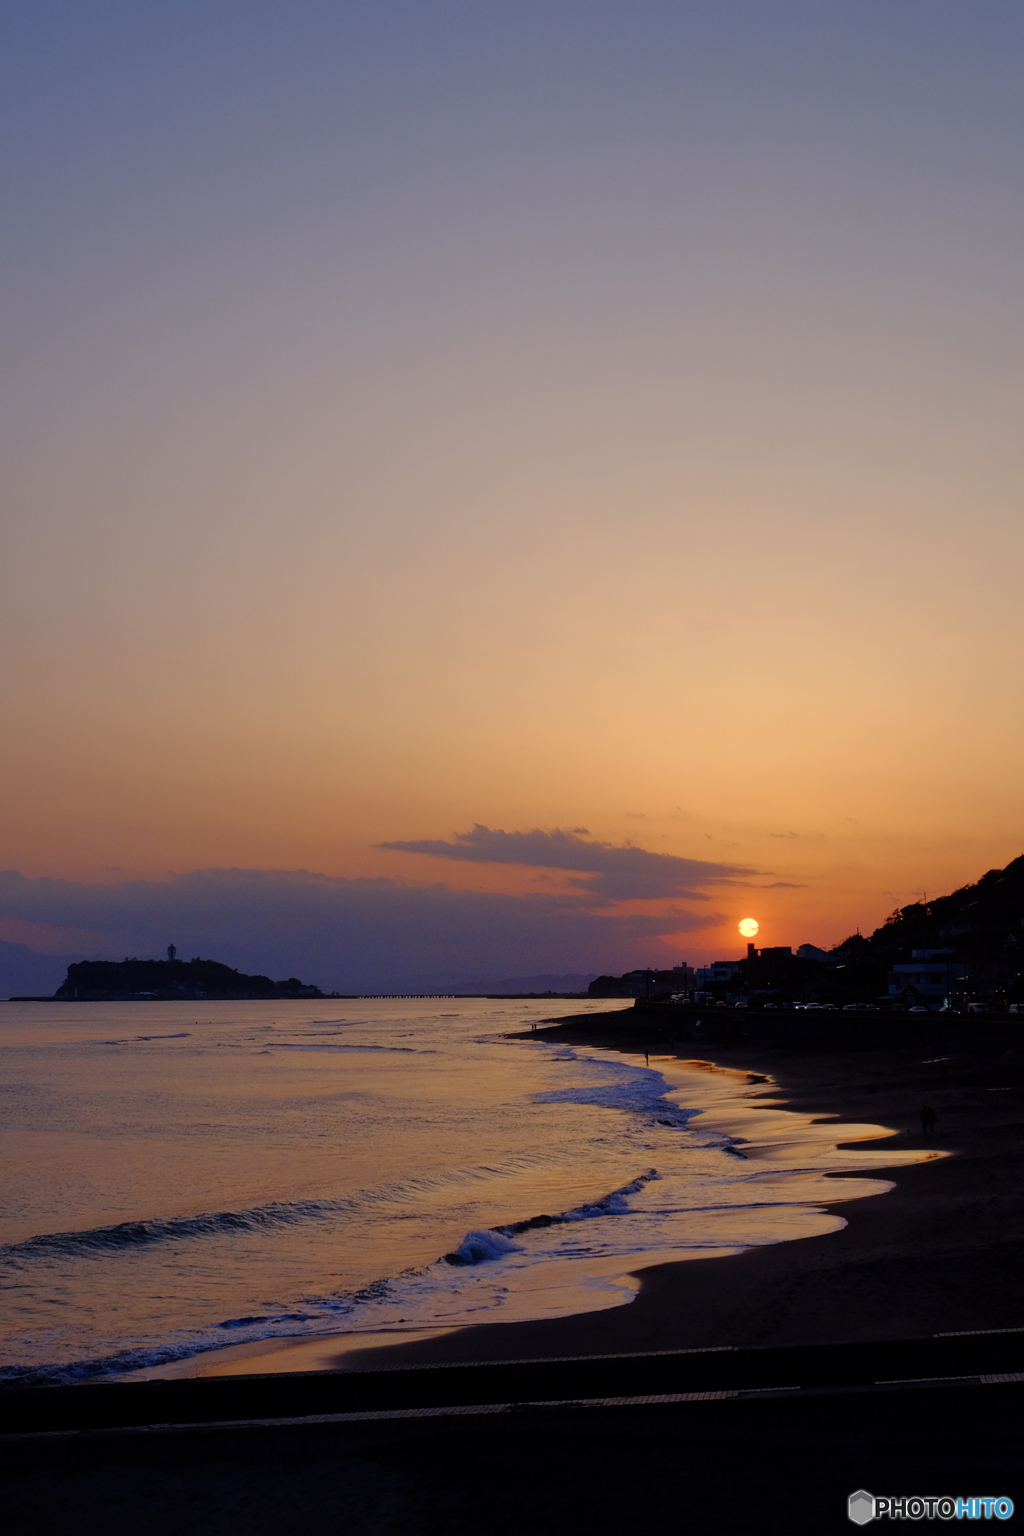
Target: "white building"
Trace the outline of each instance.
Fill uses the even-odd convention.
[[[924,1004],[936,1003],[940,1004],[957,992],[957,981],[963,982],[963,965],[954,958],[954,952],[948,949],[913,949],[911,961],[896,964],[891,968],[888,978],[888,996],[893,1002],[911,998]]]

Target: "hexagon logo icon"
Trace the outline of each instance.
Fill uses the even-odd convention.
[[[850,1495],[848,1501],[848,1519],[858,1525],[864,1525],[875,1518],[875,1497],[865,1490],[861,1489]]]

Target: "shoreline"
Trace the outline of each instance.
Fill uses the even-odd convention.
[[[893,1130],[886,1149],[948,1155],[903,1166],[881,1163],[869,1176],[892,1179],[893,1187],[886,1197],[837,1202],[832,1209],[847,1221],[844,1230],[715,1258],[643,1269],[636,1301],[616,1312],[529,1324],[491,1325],[437,1342],[366,1354],[363,1366],[577,1354],[845,1342],[1019,1327],[1024,1323],[1024,1042],[987,1037],[967,1027],[933,1053],[924,1042],[887,1049],[811,1051],[748,1042],[711,1047],[715,1066],[771,1075],[785,1108],[809,1114],[821,1124],[870,1120]],[[657,1021],[625,1011],[604,1018],[599,1030],[589,1021],[568,1020],[544,1030],[546,1038],[607,1046],[635,1054],[665,1050]],[[926,1141],[915,1119],[923,1102],[931,1103],[939,1116],[935,1137]]]
[[[823,1172],[826,1178],[866,1178],[886,1190],[808,1202],[834,1219],[827,1232],[726,1253],[617,1266],[637,1293],[630,1304],[542,1319],[411,1329],[385,1335],[335,1334],[272,1339],[204,1353],[165,1367],[133,1372],[121,1380],[311,1371],[365,1371],[410,1366],[748,1346],[851,1341],[1019,1325],[1024,1316],[1017,1283],[1024,1272],[1024,1198],[1018,1194],[1024,1077],[1013,1050],[1007,1059],[997,1045],[934,1062],[921,1059],[921,1046],[823,1055],[747,1043],[714,1048],[710,1063],[666,1047],[631,1009],[551,1023],[528,1038],[575,1043],[643,1057],[645,1045],[660,1068],[671,1064],[730,1084],[765,1084],[762,1093],[745,1097],[726,1091],[703,1095],[702,1124],[740,1137],[766,1108],[820,1128],[822,1143],[863,1152],[866,1167]],[[912,1125],[923,1094],[939,1111],[938,1135],[928,1143]],[[1012,1219],[1002,1224],[979,1206],[979,1183]],[[957,1211],[956,1232],[943,1231],[950,1210]],[[885,1137],[886,1146],[875,1151],[864,1144]],[[1001,1075],[1020,1079],[1012,1083],[986,1081]]]

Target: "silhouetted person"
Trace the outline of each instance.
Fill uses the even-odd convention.
[[[920,1117],[923,1134],[926,1138],[934,1134],[934,1127],[937,1122],[937,1116],[931,1107],[925,1104],[920,1111]]]
[[[645,1056],[645,1065],[649,1067],[649,1054],[646,1050],[644,1054]]]

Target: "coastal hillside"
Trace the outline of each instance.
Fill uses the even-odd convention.
[[[978,880],[945,895],[898,908],[869,937],[856,933],[813,960],[791,959],[769,950],[739,967],[739,980],[755,985],[762,974],[786,988],[793,997],[834,1003],[894,1001],[938,1006],[945,994],[958,1009],[972,1003],[996,1008],[1024,1002],[1024,864],[1022,855],[1001,869],[990,870]],[[938,974],[930,991],[918,973],[930,968]]]
[[[833,949],[832,957],[870,985],[862,990],[880,990],[890,968],[923,953],[954,956],[968,983],[971,998],[1024,1002],[1024,855],[1000,869],[991,869],[978,880],[948,894],[898,908],[869,938],[855,933]]]
[[[788,984],[794,995],[821,1001],[876,1001],[889,995],[910,1003],[939,1003],[911,986],[900,992],[901,983],[913,980],[908,976],[894,981],[900,967],[909,972],[909,962],[930,960],[949,973],[940,989],[953,997],[956,1007],[972,1002],[988,1006],[1020,1005],[1024,999],[1024,855],[1002,869],[991,869],[978,880],[944,895],[898,907],[872,935],[852,934],[823,957],[824,963],[788,961],[789,970],[801,965],[800,989],[794,989],[795,976]],[[771,950],[763,959],[740,968],[745,976],[771,965]]]
[[[721,1001],[749,1000],[751,1007],[797,1000],[841,1007],[851,1003],[939,1006],[945,999],[956,1009],[972,1005],[998,1008],[1024,1004],[1024,860],[1023,856],[948,894],[898,908],[869,937],[856,932],[827,952],[807,943],[794,952],[787,946],[754,950],[745,958],[693,975],[684,964],[669,970],[636,970],[620,976],[602,975],[590,983],[589,996],[656,1000],[695,992]]]
[[[277,982],[264,975],[248,975],[219,962],[198,958],[187,961],[126,959],[122,962],[82,961],[68,966],[66,979],[54,995],[56,999],[78,1001],[145,998],[164,999],[271,999],[318,998],[324,996],[321,990],[294,977]]]
[[[1024,939],[1024,854],[1002,869],[991,869],[975,883],[964,886],[947,895],[899,908],[866,940],[873,952],[887,958],[905,950],[953,945],[962,953],[1015,953]],[[858,945],[856,936],[837,947],[843,949]]]

